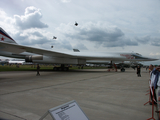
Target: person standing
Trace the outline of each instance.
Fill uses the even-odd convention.
[[[152,71],[152,72],[155,76],[154,84],[154,88],[156,93],[157,101],[157,107],[159,112],[160,110],[160,66],[157,67],[157,68]],[[160,118],[159,117],[159,119],[160,119]]]
[[[155,74],[153,74],[153,70],[155,70],[155,69],[152,64],[149,66],[150,72],[149,71],[150,75],[150,79],[151,81],[150,82],[150,86],[153,87],[154,86]]]
[[[139,72],[141,72],[140,67],[138,64],[137,71],[137,76],[140,77],[141,77],[141,73]]]
[[[155,74],[153,74],[153,70],[155,69],[152,64],[149,66],[150,74],[150,94],[151,96],[150,97],[153,102],[153,95],[154,93],[154,98],[156,101],[154,101],[154,104],[156,104],[157,98],[156,96],[155,89],[152,88],[154,88]],[[152,102],[149,104],[152,105]]]
[[[41,74],[39,72],[40,68],[39,64],[38,63],[37,66],[37,76]]]

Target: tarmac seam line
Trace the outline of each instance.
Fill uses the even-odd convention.
[[[69,82],[65,83],[67,82],[63,83],[54,85],[47,86],[36,88],[29,89],[18,91],[12,92],[1,94],[0,95],[1,96],[5,95],[12,94],[20,92],[24,92],[27,91],[40,89],[52,87],[63,85],[70,84],[71,83],[82,82],[80,81],[94,80],[96,78],[98,78],[106,76],[112,75],[114,74],[111,74],[107,75],[103,75],[96,77],[98,76],[88,79],[83,79],[75,81]]]
[[[20,117],[16,115],[11,114],[0,110],[1,113],[7,114],[13,116],[17,118],[19,118],[23,120],[27,120],[27,119]]]

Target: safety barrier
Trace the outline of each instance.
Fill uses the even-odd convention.
[[[149,90],[146,91],[150,93],[144,94],[147,95],[149,94],[149,101],[144,104],[145,106],[148,102],[149,104],[152,103],[151,98],[151,94],[150,83],[150,79],[149,82]]]
[[[149,94],[149,101],[144,104],[145,106],[148,102],[149,104],[152,103],[152,115],[151,118],[148,118],[147,120],[151,120],[152,118],[153,120],[157,120],[154,118],[154,106],[157,109],[157,105],[156,104],[158,104],[158,102],[157,102],[158,100],[157,101],[155,100],[155,96],[154,95],[156,94],[154,93],[155,92],[154,87],[152,87],[150,86],[150,81],[149,81],[149,90],[147,92],[149,91],[149,93],[146,94],[147,95]],[[160,118],[160,111],[158,110],[155,111],[156,113],[159,113],[158,115],[158,118]],[[151,101],[151,99],[153,100]],[[151,95],[151,94],[153,94]],[[155,104],[155,103],[157,103]],[[151,98],[152,97],[152,98]],[[159,120],[159,119],[158,120]]]

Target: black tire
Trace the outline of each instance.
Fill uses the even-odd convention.
[[[125,72],[125,69],[123,68],[122,67],[121,72]]]
[[[57,67],[54,67],[53,70],[56,71],[58,70]]]

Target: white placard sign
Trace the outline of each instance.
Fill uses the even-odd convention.
[[[65,104],[59,106],[55,108],[49,110],[49,112],[54,119],[57,120],[89,120],[87,117],[78,105],[75,100],[70,102],[69,102]]]

